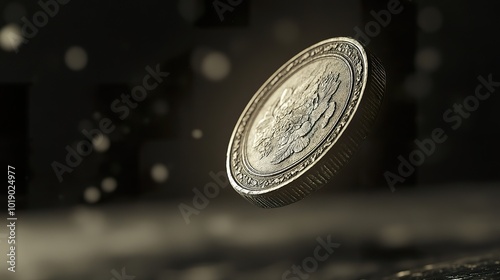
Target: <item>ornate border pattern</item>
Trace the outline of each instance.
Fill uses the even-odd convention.
[[[363,57],[361,52],[356,46],[349,42],[345,41],[339,41],[335,42],[329,42],[309,50],[302,54],[297,58],[287,63],[279,72],[275,73],[265,85],[256,93],[254,98],[244,112],[235,131],[230,154],[231,158],[230,172],[241,187],[250,190],[261,190],[278,185],[292,178],[309,167],[311,165],[327,151],[336,140],[353,114],[355,108],[359,102],[361,91],[363,87],[363,78],[365,69],[363,63]],[[289,72],[293,71],[305,64],[318,58],[333,54],[343,55],[350,64],[354,73],[353,78],[352,96],[346,109],[340,120],[323,143],[318,146],[314,152],[289,170],[277,175],[267,177],[255,176],[247,171],[242,161],[243,146],[241,141],[245,141],[248,130],[248,122],[254,118],[254,112],[263,98],[265,98],[280,80],[287,76]]]

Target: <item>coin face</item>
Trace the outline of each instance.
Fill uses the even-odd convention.
[[[311,46],[291,59],[272,75],[256,93],[242,114],[235,128],[229,144],[227,159],[227,170],[230,182],[236,191],[251,202],[265,208],[278,207],[297,201],[319,188],[329,181],[348,160],[366,135],[380,106],[385,85],[385,72],[380,62],[355,40],[350,38],[332,38]]]

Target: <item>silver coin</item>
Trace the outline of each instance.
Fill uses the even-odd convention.
[[[227,173],[232,186],[241,195],[252,203],[265,208],[280,207],[297,201],[323,186],[346,164],[368,132],[380,107],[385,87],[385,71],[379,60],[354,39],[341,37],[322,41],[306,49],[287,62],[268,79],[255,94],[243,112],[236,125],[229,144],[227,156]]]

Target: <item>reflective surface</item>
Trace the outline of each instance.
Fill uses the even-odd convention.
[[[366,135],[369,128],[373,123],[382,101],[382,97],[385,87],[385,71],[378,59],[367,52],[359,42],[351,38],[330,38],[306,49],[287,62],[269,78],[253,97],[242,114],[235,128],[229,144],[227,160],[227,170],[230,181],[236,191],[256,205],[267,208],[283,206],[297,201],[321,187],[331,179],[348,161]]]

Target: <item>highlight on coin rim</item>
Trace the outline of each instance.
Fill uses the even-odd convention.
[[[326,156],[342,137],[352,121],[358,114],[358,108],[365,97],[368,84],[370,79],[369,75],[372,71],[382,70],[381,77],[385,83],[385,71],[377,58],[370,53],[361,43],[354,39],[347,37],[337,37],[321,41],[313,45],[308,47],[290,59],[286,62],[268,78],[256,92],[250,100],[240,116],[231,135],[226,157],[226,166],[229,180],[234,189],[241,195],[252,202],[260,205],[263,204],[251,196],[264,196],[263,199],[270,198],[274,195],[279,196],[279,190],[299,179]],[[314,163],[300,171],[290,179],[270,187],[260,190],[252,190],[241,186],[233,177],[232,158],[231,160],[235,135],[236,135],[243,119],[247,114],[248,110],[253,106],[255,99],[259,97],[258,93],[262,91],[272,80],[276,78],[276,74],[288,67],[290,63],[299,58],[312,49],[325,44],[339,42],[345,42],[350,43],[358,49],[362,57],[361,58],[364,68],[362,80],[362,85],[360,91],[360,97],[353,110],[351,115],[347,121],[345,126],[340,132],[331,145],[316,159]],[[286,205],[295,201],[301,198],[297,198],[292,201],[283,201]],[[309,195],[312,191],[299,195],[302,197]],[[382,96],[380,97],[378,107],[380,107]],[[383,94],[384,89],[382,87],[380,95]],[[345,164],[339,167],[340,170]],[[370,69],[371,66],[375,69]],[[377,65],[373,65],[375,62]]]

